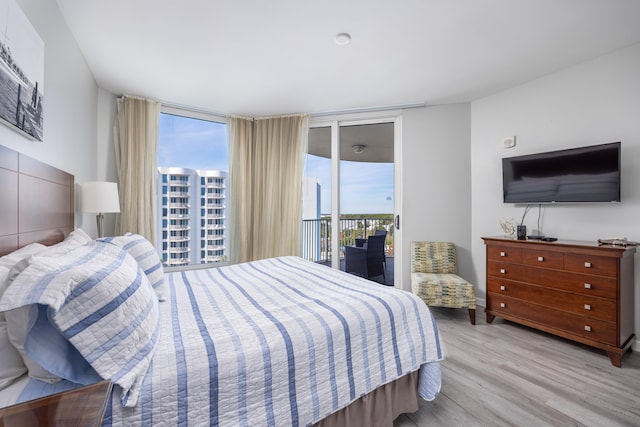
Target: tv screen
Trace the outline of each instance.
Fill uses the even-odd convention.
[[[502,158],[503,174],[503,198],[505,203],[537,204],[542,203],[610,202],[620,202],[620,176],[621,142],[605,144],[506,158]]]

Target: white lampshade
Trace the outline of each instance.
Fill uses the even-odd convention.
[[[81,211],[87,213],[120,213],[120,205],[119,201],[117,183],[109,182],[90,181],[81,184]]]

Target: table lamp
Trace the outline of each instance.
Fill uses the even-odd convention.
[[[85,213],[96,213],[97,226],[98,232],[98,237],[104,237],[103,232],[104,213],[120,213],[120,207],[117,184],[113,182],[88,181],[81,185],[81,210]]]

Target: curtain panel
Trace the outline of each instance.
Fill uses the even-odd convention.
[[[231,118],[229,123],[230,149],[230,209],[231,207],[229,256],[231,264],[278,256],[293,255],[300,255],[302,196],[302,180],[304,165],[304,157],[307,151],[308,115],[284,116],[283,117],[255,119]]]
[[[157,102],[130,96],[124,96],[117,101],[117,115],[114,125],[113,134],[115,150],[115,158],[119,182],[120,212],[116,221],[116,234],[123,234],[127,232],[137,233],[145,237],[151,242],[155,242],[155,203],[156,195],[158,129],[161,104]]]

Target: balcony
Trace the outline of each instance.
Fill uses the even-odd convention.
[[[208,224],[204,226],[204,229],[209,230],[218,230],[225,229],[225,225],[223,224]]]
[[[206,214],[205,217],[207,219],[224,219],[227,217],[223,214]]]
[[[225,184],[213,183],[208,183],[204,185],[207,187],[205,188],[221,189],[225,189],[226,187],[226,185]]]
[[[169,247],[167,250],[168,253],[175,254],[182,253],[186,254],[190,253],[191,249],[188,247]]]
[[[188,224],[184,225],[180,225],[174,224],[175,225],[170,225],[166,228],[171,231],[187,231],[191,229],[191,228]]]
[[[191,258],[174,258],[168,260],[163,264],[170,267],[172,267],[185,265],[189,265],[191,262]]]
[[[347,246],[355,246],[355,238],[364,238],[375,233],[375,230],[382,229],[387,230],[387,235],[385,241],[386,269],[385,273],[386,279],[385,284],[393,285],[393,233],[394,229],[392,216],[378,217],[340,218],[340,248]],[[331,218],[323,218],[318,220],[303,220],[303,237],[302,258],[315,262],[330,265],[332,256],[331,249]],[[341,270],[344,270],[344,255],[341,249],[339,254]],[[376,280],[382,282],[382,276]]]
[[[189,193],[185,192],[170,192],[169,195],[169,197],[175,197],[190,198],[190,197]]]
[[[188,242],[192,239],[191,238],[189,235],[183,235],[179,236],[168,236],[166,240],[173,243]]]
[[[220,251],[225,249],[225,245],[206,245],[206,250],[209,251]]]

